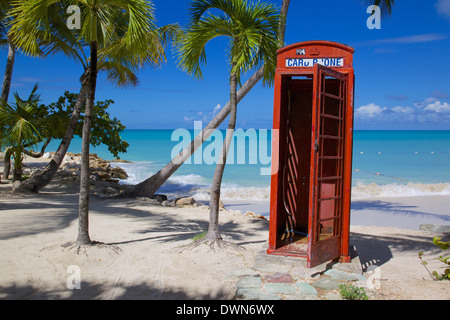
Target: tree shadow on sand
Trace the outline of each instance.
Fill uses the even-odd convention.
[[[196,292],[188,292],[180,288],[174,288],[162,287],[156,283],[152,284],[144,282],[132,285],[122,284],[118,284],[114,287],[108,284],[101,284],[82,281],[80,289],[70,289],[61,287],[55,288],[38,287],[30,284],[23,285],[13,284],[8,286],[0,285],[0,296],[2,300],[219,300],[230,299],[229,295],[223,289],[216,292],[208,291],[202,293]]]
[[[433,245],[433,236],[422,236],[412,235],[408,236],[402,235],[401,236],[394,234],[387,236],[383,236],[351,232],[350,239],[350,243],[356,247],[361,263],[363,271],[367,271],[371,266],[380,266],[386,263],[393,258],[392,250],[402,253],[425,251],[434,254],[440,253],[440,249]]]

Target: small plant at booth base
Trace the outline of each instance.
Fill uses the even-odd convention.
[[[435,258],[439,261],[443,262],[446,266],[442,267],[445,268],[444,273],[440,274],[436,271],[430,272],[428,268],[425,266],[427,266],[427,262],[422,259],[423,253],[424,252],[419,252],[418,254],[422,264],[423,264],[426,269],[430,275],[434,280],[450,280],[450,256],[445,257],[442,255],[439,256],[439,258]],[[433,238],[433,243],[444,251],[449,249],[450,243],[450,241],[444,242],[442,242],[440,237],[437,237]]]
[[[369,299],[366,293],[364,288],[360,288],[353,285],[349,285],[345,284],[346,285],[341,285],[339,286],[340,290],[340,294],[343,299],[346,300],[367,300]]]

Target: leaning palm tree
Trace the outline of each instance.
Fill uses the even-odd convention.
[[[198,78],[202,78],[201,64],[206,62],[206,56],[205,47],[208,42],[217,37],[224,36],[229,39],[228,60],[230,67],[230,117],[225,139],[221,152],[218,159],[212,183],[210,195],[210,221],[206,239],[214,242],[222,240],[218,226],[220,193],[223,174],[236,123],[237,101],[237,88],[242,74],[252,69],[261,67],[267,60],[269,66],[275,66],[276,52],[278,45],[277,32],[279,16],[278,11],[273,5],[262,3],[249,3],[245,0],[193,0],[190,9],[191,18],[190,25],[180,45],[180,57],[179,64],[184,70]],[[263,77],[265,84],[273,81],[274,72],[273,68],[265,68]],[[214,14],[215,10],[219,10],[219,13]]]
[[[109,57],[109,61],[119,62],[123,65],[139,68],[146,64],[159,64],[163,56],[163,51],[159,43],[155,42],[157,30],[154,24],[153,9],[149,1],[141,0],[73,0],[69,1],[57,0],[34,0],[20,1],[16,0],[17,5],[22,7],[18,12],[18,21],[12,29],[12,33],[18,42],[26,46],[30,43],[36,44],[37,33],[34,31],[39,24],[46,32],[43,37],[51,34],[51,21],[49,21],[49,13],[51,8],[66,8],[70,5],[79,5],[82,21],[81,29],[77,31],[77,41],[89,47],[89,66],[87,70],[87,93],[82,138],[82,149],[80,183],[78,245],[87,245],[91,244],[88,219],[89,213],[89,151],[92,113],[96,90],[97,74],[102,56]],[[112,77],[117,79],[118,74],[111,74]]]
[[[124,192],[119,197],[125,198],[128,197],[141,197],[139,196],[151,197],[180,167],[184,162],[192,156],[192,155],[202,143],[206,141],[213,131],[220,126],[230,113],[230,100],[200,133],[176,156],[155,174]],[[263,79],[265,66],[262,66],[244,83],[237,93],[237,99],[239,103],[252,89],[257,83]],[[280,12],[279,37],[281,46],[283,47],[286,22],[290,0],[283,0]],[[380,6],[382,13],[391,15],[394,4],[394,0],[364,0],[369,5],[375,4]]]

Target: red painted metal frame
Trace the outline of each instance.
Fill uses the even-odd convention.
[[[277,52],[278,56],[277,67],[275,78],[274,113],[272,151],[272,167],[270,211],[269,244],[267,253],[291,256],[298,256],[307,258],[309,267],[311,267],[310,255],[312,242],[308,246],[307,252],[294,252],[278,247],[278,241],[281,218],[277,215],[283,201],[280,196],[280,164],[285,162],[284,156],[280,151],[280,142],[283,138],[279,133],[283,130],[281,121],[283,109],[282,100],[282,84],[285,77],[300,76],[311,76],[316,79],[319,67],[286,67],[286,59],[334,58],[344,58],[344,66],[330,68],[338,72],[336,76],[340,74],[347,77],[346,86],[346,97],[344,129],[344,158],[342,215],[340,235],[340,262],[350,262],[349,249],[350,217],[352,159],[353,131],[354,72],[353,67],[353,57],[354,49],[342,44],[326,41],[309,41],[291,45],[281,49]],[[313,224],[313,208],[310,207],[308,217],[309,231]],[[314,100],[318,99],[316,84],[314,84],[313,95]],[[311,146],[314,147],[315,126],[312,130]],[[301,56],[297,55],[296,49],[305,49],[305,54]],[[311,170],[313,170],[313,162],[311,162]],[[312,113],[316,112],[315,106]],[[314,201],[309,201],[311,206]],[[317,105],[317,100],[313,103]],[[310,179],[314,178],[311,174]]]

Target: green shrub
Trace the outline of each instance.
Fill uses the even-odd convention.
[[[340,285],[340,293],[341,297],[345,300],[368,300],[368,297],[366,293],[364,288],[360,288],[353,285],[349,285],[345,284],[346,285]]]
[[[421,262],[434,280],[450,280],[450,256],[445,257],[441,254],[438,259],[437,257],[436,259],[444,263],[446,265],[442,268],[445,268],[444,273],[440,274],[436,271],[430,272],[426,266],[427,266],[427,262],[422,259],[423,253],[424,252],[419,252],[418,254],[421,261]],[[449,249],[450,243],[450,241],[446,242],[442,242],[440,237],[437,237],[433,238],[433,243],[444,251]]]

